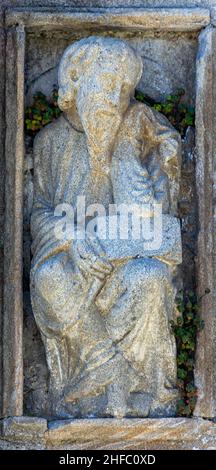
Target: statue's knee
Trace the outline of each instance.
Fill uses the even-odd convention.
[[[61,260],[56,257],[52,257],[43,263],[36,271],[34,275],[34,285],[37,291],[41,294],[44,299],[49,299],[51,292],[56,292],[58,289],[62,279],[63,273],[63,268]]]
[[[133,267],[131,271],[131,282],[134,281],[135,285],[145,285],[156,283],[163,285],[163,283],[167,283],[169,280],[169,270],[167,266],[159,260],[149,259],[140,259],[134,261]]]
[[[150,260],[152,261],[150,265],[149,264],[149,269],[148,276],[149,274],[149,279],[157,281],[159,281],[161,285],[164,281],[166,283],[170,278],[169,270],[167,265],[164,263],[158,260]]]

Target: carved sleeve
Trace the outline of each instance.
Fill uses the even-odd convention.
[[[148,142],[149,151],[148,152],[148,169],[153,179],[156,193],[160,194],[160,184],[162,185],[161,191],[166,190],[164,186],[166,185],[164,175],[166,176],[167,182],[167,191],[169,195],[168,207],[167,210],[170,214],[175,215],[177,214],[177,205],[179,192],[181,169],[181,136],[173,127],[169,122],[166,117],[148,106],[144,105],[144,113],[142,113],[142,118],[143,140]]]
[[[154,202],[162,202],[164,212],[176,215],[180,178],[181,156],[181,139],[178,133],[164,116],[144,104],[135,102],[129,109],[121,126],[112,160],[112,179],[115,202],[130,204],[135,203],[139,205]]]
[[[34,198],[33,209],[31,219],[32,248],[33,258],[33,269],[49,257],[59,252],[67,250],[69,245],[67,241],[57,239],[55,230],[59,217],[54,216],[53,197],[54,197],[52,183],[52,173],[51,169],[52,165],[52,142],[47,129],[45,129],[36,136],[34,144]]]

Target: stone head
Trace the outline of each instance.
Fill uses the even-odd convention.
[[[112,134],[113,139],[116,134],[125,112],[129,106],[130,100],[134,93],[135,88],[141,77],[142,71],[142,61],[133,48],[123,40],[109,37],[95,37],[93,36],[76,42],[71,45],[66,49],[60,62],[58,78],[59,82],[59,106],[62,110],[68,112],[71,108],[75,109],[79,117],[82,126],[92,146],[99,151],[106,148]]]

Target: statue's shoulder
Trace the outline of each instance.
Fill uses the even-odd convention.
[[[147,105],[138,101],[134,101],[130,105],[126,113],[122,122],[118,138],[120,140],[126,136],[132,137],[140,135],[140,139],[145,130],[151,126],[155,127],[155,123],[156,121],[154,113],[152,109]]]
[[[134,100],[134,101],[129,107],[125,117],[123,126],[128,128],[130,130],[134,128],[138,130],[142,133],[142,129],[145,132],[157,135],[161,134],[165,132],[169,132],[172,137],[180,141],[180,135],[176,129],[172,125],[166,117],[155,109],[144,103],[140,102]]]
[[[128,113],[128,119],[132,119],[135,120],[138,118],[143,121],[149,120],[151,122],[158,123],[166,126],[172,129],[174,129],[173,127],[166,117],[162,114],[149,105],[146,104],[135,100],[131,105],[129,108]]]
[[[148,116],[154,115],[154,110],[148,105],[142,102],[138,101],[134,99],[134,100],[129,107],[127,113],[128,117],[132,118],[136,118],[138,116],[142,117],[147,115]]]
[[[47,125],[39,131],[34,140],[34,148],[42,147],[44,146],[48,146],[50,143],[58,140],[61,135],[61,139],[63,137],[62,136],[66,130],[67,126],[67,124],[62,114],[60,117],[55,120],[51,123]]]

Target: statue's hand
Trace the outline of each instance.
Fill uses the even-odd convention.
[[[163,167],[167,173],[168,174],[173,174],[174,177],[178,171],[178,161],[179,143],[177,140],[170,138],[161,143],[159,151],[160,151],[160,155],[163,165]]]
[[[113,268],[112,264],[105,258],[105,254],[104,250],[100,241],[97,237],[88,236],[88,234],[85,234],[85,239],[83,240],[78,239],[73,241],[70,248],[70,255],[76,265],[82,273],[84,277],[88,276],[89,274],[101,280],[102,281],[112,272]]]

